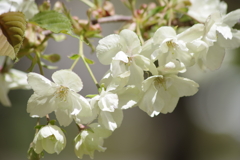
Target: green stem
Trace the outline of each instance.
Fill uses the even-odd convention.
[[[36,52],[37,60],[38,67],[39,65],[40,74],[43,75],[44,75],[43,69],[40,59],[40,54],[37,50]]]
[[[137,20],[137,29],[136,27],[137,34],[139,38],[142,45],[144,44],[144,41],[141,33],[140,26],[139,22]]]
[[[98,89],[100,88],[100,86],[97,81],[91,69],[85,59],[85,57],[83,53],[83,38],[84,37],[80,36],[79,45],[79,54],[78,52],[79,57],[75,60],[70,69],[70,70],[74,70],[73,69],[76,65],[80,58],[82,58],[83,61],[90,75]]]

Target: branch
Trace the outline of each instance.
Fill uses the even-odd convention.
[[[132,19],[132,16],[115,15],[114,16],[110,16],[97,19],[92,20],[92,24],[103,23],[118,22],[125,22],[132,21],[133,17]]]

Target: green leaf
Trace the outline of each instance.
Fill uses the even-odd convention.
[[[67,57],[70,58],[71,60],[75,60],[81,57],[79,54],[74,54],[70,56]]]
[[[34,127],[34,128],[39,130],[46,125],[38,125]]]
[[[99,94],[90,94],[85,96],[88,98],[92,98],[98,95]]]
[[[149,14],[147,16],[146,20],[150,20],[148,19],[153,16],[157,13],[161,12],[165,7],[166,6],[159,6],[155,8],[151,10],[150,10]]]
[[[84,56],[85,61],[89,64],[94,64],[94,61],[85,57]]]
[[[48,122],[52,125],[55,125],[56,121],[57,120],[51,120]]]
[[[53,11],[44,11],[37,14],[29,21],[38,24],[39,26],[43,28],[51,31],[55,33],[61,33],[59,32],[66,33],[70,33],[72,28],[70,20],[65,16],[62,14],[52,10]]]
[[[53,63],[58,62],[61,58],[59,54],[51,54],[47,55],[42,55],[42,58],[49,61]]]
[[[1,30],[0,37],[0,55],[6,55],[13,59],[14,58],[15,58],[22,44],[24,37],[24,33],[26,29],[26,22],[24,14],[20,12],[8,12],[1,15],[0,16],[0,26]],[[6,38],[3,37],[5,36]],[[7,43],[6,41],[7,39]]]

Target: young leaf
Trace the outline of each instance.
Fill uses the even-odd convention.
[[[29,21],[38,24],[39,26],[43,28],[51,31],[55,33],[60,33],[60,32],[64,33],[68,33],[70,32],[72,28],[70,20],[65,16],[62,14],[52,10],[50,11],[44,11],[37,14]]]
[[[85,57],[84,56],[85,61],[89,64],[94,64],[94,61]]]
[[[98,95],[99,94],[90,94],[85,96],[88,98],[92,98]]]
[[[145,19],[145,20],[149,20],[149,18],[155,16],[155,14],[156,14],[162,11],[165,7],[166,6],[157,6],[157,7],[149,11],[149,12],[146,18]]]
[[[9,50],[6,50],[8,53],[1,53],[5,50],[2,50],[0,55],[7,55],[11,57],[12,59],[15,58],[15,57],[19,50],[22,44],[24,37],[24,33],[26,29],[26,22],[24,14],[20,12],[8,12],[6,13],[2,13],[4,14],[0,15],[0,27],[2,31],[1,34],[3,33],[7,40],[9,44],[13,47],[15,55],[13,55],[12,51]],[[9,51],[12,53],[10,55]],[[3,42],[1,41],[0,41],[1,43]],[[3,36],[2,34],[1,36]]]
[[[59,54],[51,54],[47,55],[42,55],[42,58],[49,61],[53,63],[58,62],[61,58]]]
[[[71,60],[75,60],[81,57],[79,54],[74,54],[70,56],[67,57],[70,58]]]

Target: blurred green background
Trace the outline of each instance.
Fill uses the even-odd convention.
[[[181,98],[178,105],[172,114],[161,114],[157,117],[151,118],[137,107],[124,111],[124,119],[120,128],[116,129],[110,137],[106,139],[104,145],[108,149],[103,153],[95,152],[95,159],[98,160],[240,160],[240,72],[239,64],[235,62],[239,59],[240,50],[228,51],[228,52],[221,68],[216,71],[203,73],[193,68],[184,75],[194,80],[200,84],[199,92],[195,96],[191,97]],[[10,99],[12,103],[12,107],[5,107],[0,104],[0,160],[23,160],[27,159],[27,151],[35,132],[34,127],[37,120],[30,117],[26,112],[26,103],[33,91],[12,90],[9,94]],[[45,53],[58,53],[62,55],[62,60],[56,64],[61,69],[69,68],[72,62],[65,57],[78,51],[78,40],[69,37],[64,42],[58,43],[50,41]],[[70,126],[66,127],[67,146],[59,155],[53,154],[54,155],[45,154],[45,160],[78,160],[74,153],[73,139],[77,134],[78,131],[73,122]],[[82,79],[85,88],[80,92],[82,95],[98,93],[84,65],[80,61],[74,70]],[[95,54],[91,54],[90,49],[86,46],[84,51],[86,56],[91,59],[95,60],[96,64],[91,66],[98,80],[100,80],[109,67],[101,65],[98,61]],[[80,18],[85,19],[87,6],[80,1],[74,0],[66,3],[72,14],[76,15]],[[112,33],[121,27],[122,23],[102,24],[103,35],[105,36]],[[113,1],[117,14],[130,15],[130,13],[122,3],[117,0]],[[24,59],[16,64],[17,69],[25,71],[31,63]],[[240,1],[228,0],[228,11],[240,8]],[[46,77],[50,78],[53,71],[45,71]],[[138,4],[152,2],[145,0],[137,0]],[[51,119],[54,119],[54,114],[50,114]],[[44,118],[41,121],[43,125],[46,121]],[[96,46],[99,39],[95,39]],[[84,160],[90,159],[87,155]]]

